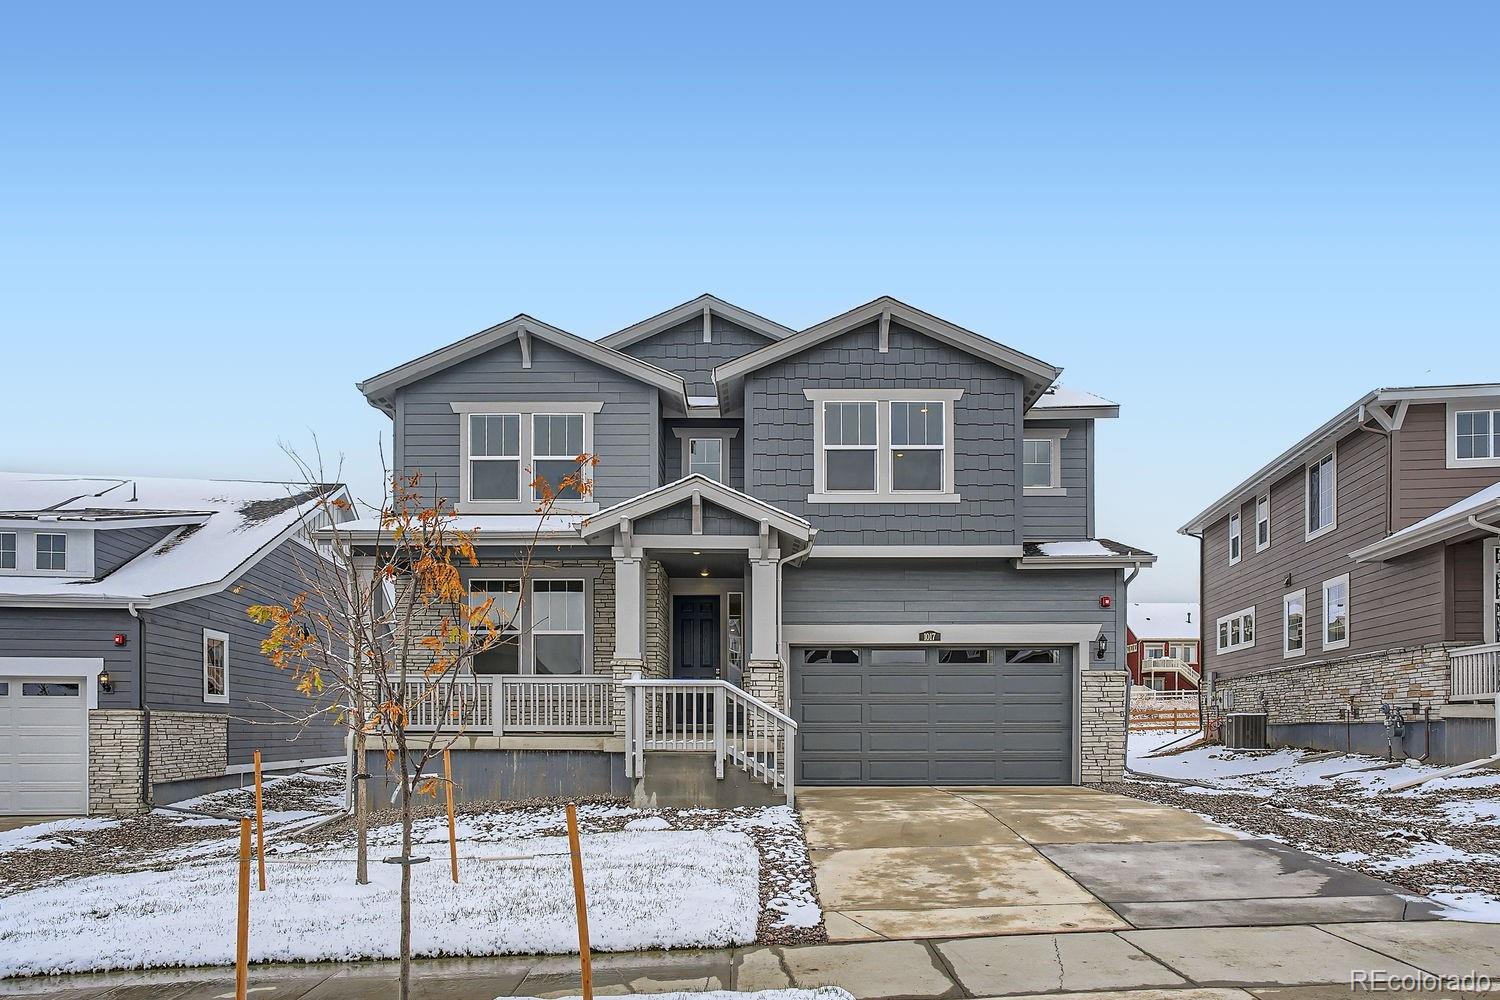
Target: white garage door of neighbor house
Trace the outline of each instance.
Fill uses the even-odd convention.
[[[0,676],[0,815],[34,815],[79,814],[87,812],[87,723],[86,678]]]

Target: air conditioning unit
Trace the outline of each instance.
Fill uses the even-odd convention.
[[[1223,719],[1222,740],[1224,746],[1234,749],[1267,749],[1267,715],[1263,713],[1230,713]]]

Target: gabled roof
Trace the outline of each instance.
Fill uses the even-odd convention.
[[[107,575],[97,579],[20,575],[0,575],[0,606],[39,606],[150,607],[170,604],[226,588],[287,539],[306,529],[320,496],[345,489],[341,485],[244,481],[95,477],[0,472],[0,506],[44,524],[103,530],[136,523],[135,514],[177,511],[181,516],[177,529]]]
[[[393,394],[397,389],[514,340],[520,340],[524,357],[529,357],[531,338],[539,339],[592,362],[658,388],[683,407],[687,406],[685,382],[681,377],[550,325],[522,313],[513,318],[356,384],[371,405],[393,415]]]
[[[620,526],[625,520],[634,520],[691,499],[695,495],[759,523],[763,523],[801,541],[809,541],[817,532],[810,523],[773,505],[741,492],[700,474],[693,474],[588,516],[582,527],[582,535],[586,538]]]
[[[773,341],[779,341],[794,334],[792,329],[706,293],[693,299],[599,339],[597,343],[615,350],[620,350],[702,314],[705,310],[762,335]]]
[[[1366,421],[1373,420],[1386,430],[1399,429],[1408,405],[1415,402],[1440,402],[1452,399],[1500,395],[1500,383],[1391,387],[1377,389],[1362,396],[1288,449],[1273,459],[1178,529],[1181,534],[1190,535],[1198,533],[1237,506],[1262,493],[1283,476],[1306,462],[1310,452],[1325,453],[1329,446]]]
[[[1030,407],[1062,371],[1058,368],[888,296],[884,296],[716,368],[714,374],[721,400],[735,396],[747,374],[876,320],[895,320],[919,332],[1021,375],[1025,383],[1025,406]]]
[[[1456,539],[1469,534],[1488,533],[1480,524],[1494,526],[1500,519],[1500,482],[1481,489],[1469,496],[1376,542],[1349,553],[1352,559],[1360,562],[1385,561],[1416,551],[1429,545]]]

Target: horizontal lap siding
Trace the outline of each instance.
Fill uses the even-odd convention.
[[[102,578],[136,557],[177,529],[159,526],[130,529],[96,530],[94,536],[95,578]]]
[[[603,409],[594,419],[593,449],[600,461],[595,473],[595,497],[604,507],[654,489],[658,464],[655,448],[657,424],[656,389],[534,338],[532,339],[532,369],[522,369],[519,346],[514,341],[451,367],[399,390],[395,432],[400,442],[399,459],[403,471],[424,473],[424,495],[437,494],[453,503],[459,496],[459,418],[450,405],[455,402],[602,402]]]
[[[620,350],[624,353],[654,366],[677,374],[686,380],[690,395],[714,395],[716,391],[712,378],[712,369],[772,343],[770,339],[717,316],[713,316],[712,343],[703,343],[703,321],[700,315]]]
[[[52,657],[101,658],[111,676],[113,692],[98,692],[99,708],[131,708],[137,703],[140,653],[137,621],[124,610],[111,610],[3,608],[0,612],[0,657]],[[116,646],[112,640],[117,633],[126,635],[125,646]],[[6,673],[6,668],[0,665],[0,674]]]
[[[1093,420],[1047,421],[1027,420],[1024,425],[1027,430],[1067,429],[1068,434],[1061,440],[1060,485],[1067,491],[1065,496],[1022,495],[1024,537],[1029,540],[1080,539],[1091,536],[1093,498],[1092,447]]]
[[[677,435],[676,430],[701,429],[711,432],[721,431],[727,428],[741,429],[741,432],[728,440],[728,449],[724,456],[725,482],[733,489],[744,491],[744,439],[741,421],[716,422],[675,420],[664,422],[661,434],[662,464],[662,482],[670,482],[683,477],[682,450],[686,445]]]
[[[1284,594],[1305,589],[1309,627],[1304,660],[1309,662],[1392,647],[1442,641],[1445,632],[1444,557],[1440,546],[1388,563],[1355,563],[1347,553],[1387,535],[1387,440],[1382,434],[1360,430],[1339,441],[1336,460],[1336,529],[1310,541],[1305,540],[1304,471],[1300,468],[1272,485],[1270,546],[1265,552],[1255,552],[1255,505],[1252,499],[1242,506],[1242,559],[1235,567],[1228,564],[1228,516],[1207,527],[1203,537],[1203,619],[1206,643],[1202,656],[1205,668],[1227,676],[1290,662],[1282,653],[1282,601]],[[1350,573],[1351,641],[1347,648],[1322,651],[1322,582]],[[1217,654],[1217,619],[1254,605],[1258,630],[1254,648]]]
[[[1484,552],[1482,540],[1477,539],[1448,547],[1446,554],[1448,590],[1450,596],[1449,613],[1449,631],[1447,638],[1453,641],[1470,641],[1481,644],[1484,640],[1483,600],[1484,596]]]
[[[331,693],[321,701],[297,693],[292,672],[278,670],[259,650],[268,631],[246,615],[250,604],[285,603],[307,588],[302,579],[318,556],[296,542],[287,541],[223,592],[146,612],[147,705],[153,709],[228,714],[228,764],[249,764],[253,750],[260,749],[267,761],[333,756],[343,753],[343,730],[333,724],[333,715],[321,716],[305,726],[289,723],[330,702]],[[202,646],[205,628],[230,635],[229,684],[230,704],[206,703],[203,697]]]
[[[1019,544],[1018,503],[1019,466],[1017,435],[1021,381],[1017,375],[893,323],[888,354],[878,353],[878,324],[872,323],[751,374],[746,385],[746,432],[751,438],[747,492],[811,521],[820,531],[819,544]],[[806,501],[814,485],[814,404],[803,395],[807,388],[868,388],[876,399],[882,389],[925,388],[964,388],[964,394],[955,407],[955,486],[963,501],[956,504],[890,503],[816,504]]]
[[[1441,510],[1495,483],[1500,481],[1500,468],[1447,469],[1447,404],[1429,404],[1411,406],[1402,427],[1396,436],[1399,477],[1393,530],[1398,530]]]
[[[1105,660],[1090,659],[1087,668],[1121,669],[1123,664],[1125,602],[1121,574],[1115,570],[1017,570],[1002,560],[963,561],[951,560],[812,560],[800,567],[787,567],[783,583],[783,622],[788,625],[913,625],[913,641],[920,628],[962,624],[1099,624],[1110,641]],[[1106,610],[1098,605],[1102,596],[1112,597],[1112,607]]]

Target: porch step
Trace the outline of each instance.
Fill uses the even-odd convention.
[[[771,787],[727,761],[724,779],[716,778],[713,752],[647,751],[644,755],[644,776],[634,779],[632,791],[633,804],[639,808],[685,808],[704,807],[719,808],[760,807],[786,804],[785,789]]]

